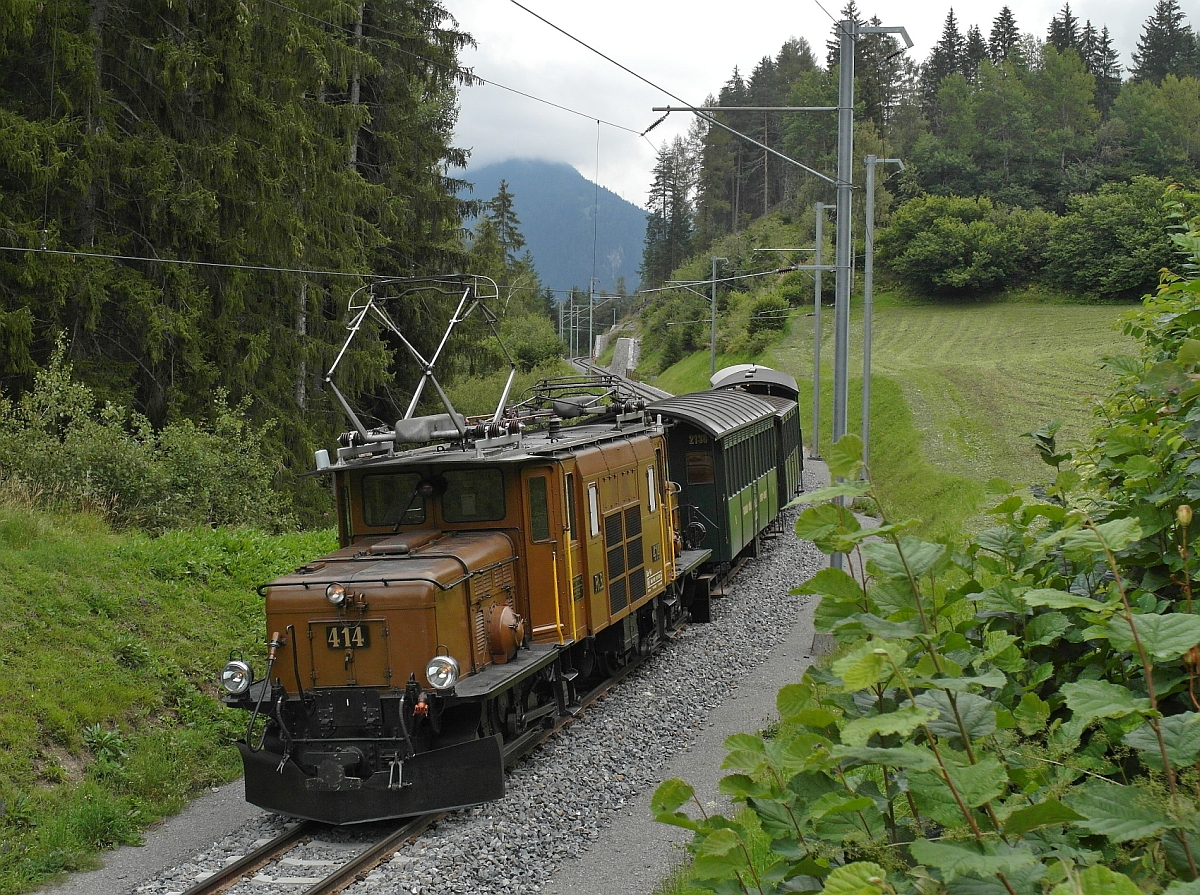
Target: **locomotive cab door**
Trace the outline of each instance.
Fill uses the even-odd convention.
[[[572,639],[574,608],[566,581],[566,534],[562,511],[563,497],[557,469],[551,466],[539,466],[522,469],[522,491],[524,507],[523,533],[529,596],[531,632],[535,642],[561,642]]]

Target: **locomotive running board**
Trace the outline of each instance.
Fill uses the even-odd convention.
[[[471,806],[503,797],[505,790],[503,756],[499,737],[494,736],[415,755],[403,762],[398,788],[389,788],[389,771],[382,771],[362,781],[356,788],[331,791],[310,790],[306,784],[311,779],[291,760],[282,763],[282,756],[265,751],[251,752],[243,741],[237,743],[244,764],[246,800],[266,810],[335,825],[351,824],[390,819]]]

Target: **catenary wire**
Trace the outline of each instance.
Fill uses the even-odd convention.
[[[124,261],[130,261],[214,268],[343,277],[349,277],[361,279],[391,279],[391,276],[355,272],[281,267],[163,258],[65,250],[7,246],[0,246],[0,251],[35,254],[64,256]]]

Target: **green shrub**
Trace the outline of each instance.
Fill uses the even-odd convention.
[[[754,301],[750,306],[750,317],[746,331],[751,335],[767,330],[782,330],[786,328],[789,314],[791,307],[787,299],[778,295],[768,294]]]
[[[1059,287],[1108,299],[1130,298],[1154,289],[1160,270],[1171,266],[1178,258],[1171,237],[1172,207],[1163,197],[1171,189],[1168,181],[1140,175],[1127,183],[1106,183],[1094,194],[1072,196],[1068,204],[1068,213],[1051,227],[1047,250],[1046,278]]]
[[[73,379],[64,344],[59,343],[48,367],[37,374],[34,388],[14,403],[0,396],[0,479],[18,483],[38,502],[52,506],[93,511],[117,526],[136,526],[154,532],[196,525],[245,525],[276,530],[295,526],[273,481],[282,464],[266,452],[265,437],[270,427],[255,427],[246,420],[246,405],[230,406],[224,393],[214,395],[212,419],[205,424],[182,419],[156,432],[144,416],[111,402],[101,406],[89,388]],[[18,520],[7,518],[0,536],[15,547],[27,542]]]
[[[878,256],[881,263],[919,289],[936,294],[993,291],[1031,278],[1041,265],[1041,245],[1053,217],[1043,212],[1017,210],[995,205],[989,199],[936,196],[925,196],[910,200],[895,211],[888,227],[878,235]]]

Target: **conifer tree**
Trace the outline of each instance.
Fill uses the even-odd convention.
[[[484,215],[494,229],[497,242],[503,257],[504,265],[510,269],[517,263],[519,251],[525,247],[525,240],[520,230],[520,221],[515,211],[513,195],[508,189],[508,183],[502,178],[496,196],[486,203]]]
[[[1111,108],[1121,88],[1121,76],[1122,68],[1119,54],[1114,47],[1109,29],[1104,25],[1095,41],[1094,48],[1089,58],[1089,71],[1096,77],[1096,107],[1103,113],[1107,113]]]
[[[693,153],[683,139],[677,136],[670,143],[664,142],[658,151],[649,198],[647,228],[640,275],[643,283],[658,285],[666,280],[691,252],[694,233],[693,191],[695,180],[695,162]]]
[[[1068,1],[1063,7],[1059,14],[1052,19],[1048,29],[1047,42],[1061,53],[1069,48],[1079,50],[1081,43],[1078,19],[1073,15]]]
[[[943,80],[952,74],[962,73],[966,55],[966,41],[959,29],[953,8],[951,8],[945,20],[941,37],[931,52],[922,69],[922,91],[926,109],[932,110],[936,102],[938,91]]]
[[[978,25],[972,25],[968,30],[965,43],[962,70],[969,80],[975,80],[978,74],[980,64],[988,57],[988,49]]]
[[[989,37],[988,46],[989,57],[993,63],[997,65],[1006,60],[1019,44],[1020,34],[1015,18],[1010,8],[1005,4],[993,22]]]
[[[1138,39],[1130,73],[1133,80],[1160,83],[1167,74],[1173,74],[1179,77],[1195,73],[1197,57],[1197,40],[1176,0],[1158,0],[1153,13],[1144,23],[1142,35]]]

